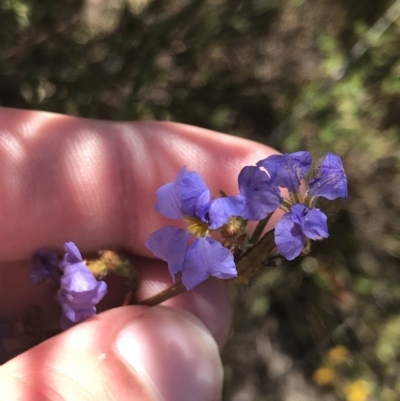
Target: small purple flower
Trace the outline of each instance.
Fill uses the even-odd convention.
[[[246,166],[241,171],[238,177],[238,182],[240,194],[237,196],[231,196],[214,199],[210,204],[209,211],[209,216],[212,220],[211,228],[217,228],[227,223],[231,216],[240,216],[248,220],[260,220],[276,210],[282,202],[279,188],[273,180],[257,167],[251,166]]]
[[[31,269],[29,275],[30,281],[35,284],[39,284],[50,280],[57,284],[59,283],[61,274],[59,267],[58,257],[56,253],[52,251],[45,249],[39,249],[33,256],[31,262]]]
[[[61,305],[63,313],[60,324],[63,329],[66,329],[95,315],[96,313],[96,306],[105,295],[107,291],[107,284],[103,281],[97,281],[93,274],[87,267],[78,249],[75,244],[71,242],[66,242],[65,247],[66,253],[63,262],[61,263],[64,273],[61,279],[61,287],[56,298]]]
[[[285,199],[281,208],[287,212],[277,224],[275,230],[275,242],[281,255],[290,261],[300,254],[306,243],[306,238],[317,240],[328,236],[326,215],[314,206],[317,198],[321,196],[331,200],[338,198],[347,199],[347,181],[342,162],[340,157],[331,153],[327,153],[311,176],[309,183],[309,188],[305,196],[299,192],[301,180],[307,173],[311,166],[311,157],[309,152],[297,152],[292,154],[278,155],[273,155],[257,163],[259,167],[264,167],[268,172],[272,181],[281,187],[287,188],[291,194],[289,199]]]
[[[190,224],[187,230],[175,228],[170,226],[164,227],[150,235],[146,242],[146,246],[157,256],[166,261],[171,275],[175,282],[177,272],[181,273],[182,281],[186,288],[190,290],[211,276],[226,279],[232,278],[237,276],[233,255],[217,241],[209,238],[210,229],[213,225],[212,217],[210,217],[209,210],[211,198],[210,192],[200,175],[195,172],[187,172],[184,166],[174,182],[162,186],[156,193],[157,197],[156,210],[167,217],[174,219],[185,218]],[[190,242],[193,234],[199,237]]]
[[[295,204],[291,207],[291,211],[287,213],[280,219],[275,228],[275,242],[280,254],[288,260],[292,260],[300,254],[305,245],[307,237],[313,240],[317,240],[328,237],[327,216],[318,209],[313,207],[309,208],[302,204]]]

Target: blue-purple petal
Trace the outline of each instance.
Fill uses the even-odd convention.
[[[230,196],[228,197],[224,197],[218,198],[210,202],[208,210],[209,227],[212,229],[216,229],[222,226],[227,223],[231,216],[244,216],[244,208],[245,202],[243,196]]]
[[[65,243],[64,248],[66,252],[66,260],[71,264],[77,263],[81,261],[82,261],[82,256],[78,248],[73,242],[70,241]]]
[[[191,235],[187,230],[181,229],[174,227],[168,226],[160,229],[150,235],[145,244],[156,256],[164,260],[168,263],[168,267],[173,280],[175,280],[175,274],[181,271],[183,266],[187,245]]]
[[[199,241],[202,242],[202,239],[196,239],[188,249],[185,256],[184,266],[182,270],[182,281],[185,286],[187,290],[191,290],[204,281],[210,276],[207,270],[207,264],[205,265],[202,261],[199,256],[199,252],[201,252],[201,249],[199,249]]]
[[[240,195],[220,198],[211,201],[208,212],[210,229],[215,229],[227,223],[230,217],[235,216],[239,216],[249,220],[260,220],[266,217],[270,213],[276,210],[282,201],[279,188],[268,176],[265,172],[261,171],[258,167],[250,166],[245,166],[240,173],[238,179]]]
[[[292,260],[296,258],[301,252],[305,244],[306,237],[305,236],[300,225],[292,220],[293,215],[291,213],[287,213],[279,220],[275,228],[275,242],[277,247],[280,254],[288,260]]]
[[[327,238],[329,236],[328,231],[327,220],[327,216],[320,210],[316,208],[309,208],[307,213],[304,217],[303,226],[303,231],[305,235],[309,238],[313,240],[318,240],[323,238]]]
[[[280,187],[286,188],[293,193],[298,191],[300,186],[301,178],[303,178],[310,168],[312,163],[312,159],[310,153],[306,151],[301,151],[283,155],[273,155],[265,159],[258,162],[257,166],[266,168],[272,180]]]
[[[61,287],[59,297],[72,308],[77,309],[83,309],[91,307],[97,304],[105,295],[107,291],[107,284],[103,281],[98,281],[84,263],[82,262],[65,267],[64,274],[61,279]]]
[[[309,184],[309,194],[313,197],[317,197],[321,196],[331,200],[338,198],[346,199],[348,195],[347,180],[342,161],[338,155],[330,153],[327,153],[316,169],[314,174],[311,176]]]
[[[206,280],[210,275],[221,279],[229,279],[237,276],[236,266],[235,265],[233,256],[229,250],[221,245],[219,242],[208,237],[196,239],[188,249],[186,255],[184,265],[182,272],[182,282],[188,290],[192,289],[202,282]]]
[[[278,185],[264,172],[257,167],[251,166],[245,166],[240,173],[238,179],[240,194],[244,201],[244,206],[243,213],[241,216],[248,220],[260,220],[266,217],[270,213],[275,211],[282,202],[282,199]]]
[[[199,212],[203,206],[209,203],[211,199],[210,192],[201,176],[193,171],[188,173],[183,177],[181,185],[181,189],[182,209],[185,215],[188,216],[199,218]]]
[[[202,207],[210,201],[210,193],[206,185],[200,175],[193,171],[187,173],[185,165],[180,171],[175,181],[167,184],[159,188],[156,193],[157,199],[155,210],[167,217],[173,219],[178,219],[187,216],[199,218],[198,214]]]
[[[155,206],[155,210],[167,217],[173,219],[178,219],[183,217],[184,215],[182,203],[182,198],[181,189],[182,181],[187,174],[185,165],[180,171],[175,181],[164,185],[156,191],[157,201]]]
[[[305,215],[307,214],[308,210],[307,206],[301,203],[297,203],[292,206],[289,214],[291,215],[291,220],[295,223],[303,227],[304,219]]]
[[[71,242],[66,242],[64,246],[65,252],[64,258],[62,262],[59,264],[60,270],[64,270],[66,266],[77,263],[81,262],[83,260],[80,252],[78,248],[74,243],[70,241]]]
[[[281,255],[287,259],[292,260],[300,254],[305,244],[306,238],[307,237],[313,240],[317,240],[328,237],[327,217],[323,212],[318,209],[313,207],[309,208],[303,204],[296,204],[291,207],[291,211],[283,216],[281,220],[277,224],[275,230],[275,242]]]

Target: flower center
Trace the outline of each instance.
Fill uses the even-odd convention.
[[[299,192],[291,193],[289,191],[289,197],[287,198],[284,197],[282,203],[280,207],[286,212],[290,212],[292,206],[299,203],[303,204],[309,208],[310,207],[314,206],[315,202],[316,199],[312,198],[308,193],[308,191],[304,194],[303,194]]]
[[[187,216],[186,219],[190,224],[187,228],[188,231],[192,234],[202,237],[209,235],[209,228],[207,224],[196,218]]]

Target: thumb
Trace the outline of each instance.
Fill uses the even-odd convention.
[[[170,307],[156,307],[150,308],[134,306],[114,309],[92,318],[22,354],[0,367],[0,386],[3,398],[18,401],[50,400],[97,401],[125,401],[129,400],[142,401],[218,401],[221,397],[223,371],[216,342],[203,324],[193,315],[183,310]]]

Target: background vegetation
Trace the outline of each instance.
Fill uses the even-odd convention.
[[[331,237],[314,247],[312,255],[264,272],[251,289],[234,289],[231,293],[237,305],[232,337],[223,354],[226,367],[225,401],[310,401],[331,400],[362,401],[367,400],[394,401],[400,399],[400,126],[400,2],[391,0],[87,0],[3,0],[0,4],[0,105],[10,107],[29,108],[104,119],[152,119],[173,120],[205,127],[264,142],[285,152],[307,148],[318,158],[328,150],[342,155],[348,173],[350,196],[347,202],[329,206]]]

